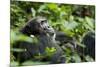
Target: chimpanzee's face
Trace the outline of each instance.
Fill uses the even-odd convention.
[[[40,17],[39,17],[35,19],[29,24],[33,27],[31,27],[34,33],[35,32],[39,34],[42,33],[54,34],[55,33],[54,29],[50,26],[46,18]]]

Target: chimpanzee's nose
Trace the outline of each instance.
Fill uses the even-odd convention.
[[[43,29],[46,30],[46,28]]]
[[[50,29],[50,26],[47,26],[43,29],[46,30]]]
[[[50,28],[50,26],[47,26],[47,28]]]

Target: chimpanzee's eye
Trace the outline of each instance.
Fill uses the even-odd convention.
[[[47,28],[50,28],[50,26],[47,26]]]
[[[46,20],[42,20],[41,23],[42,24],[46,23],[48,21]]]
[[[44,21],[41,21],[41,24],[44,24]]]

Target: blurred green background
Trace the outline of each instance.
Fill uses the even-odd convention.
[[[95,32],[95,6],[93,5],[81,5],[69,4],[53,3],[38,2],[18,1],[12,0],[14,1],[11,1],[10,9],[10,13],[11,17],[10,18],[11,39],[11,65],[18,65],[19,63],[20,62],[13,60],[15,59],[13,55],[12,56],[12,51],[13,53],[14,49],[12,47],[15,42],[16,44],[16,41],[24,40],[30,42],[34,41],[30,38],[25,36],[18,33],[18,29],[19,31],[27,22],[28,21],[32,18],[36,17],[37,16],[43,16],[47,18],[50,25],[56,30],[64,32],[70,37],[75,37],[76,41],[80,44],[77,46],[84,46],[81,43],[82,38],[84,35],[85,34],[90,31]],[[65,52],[67,56],[65,57],[67,58],[66,63],[70,63],[71,59],[72,58],[73,58],[75,62],[84,62],[84,60],[81,59],[78,53],[74,52],[76,53],[72,56],[71,57],[70,52],[72,51],[69,50],[65,51]],[[26,62],[22,64],[24,65],[28,65],[35,64],[33,65],[42,64],[49,64],[46,62],[36,62],[26,61]],[[85,61],[94,61],[91,57],[88,56],[84,56],[85,60],[86,59]],[[36,39],[33,40],[36,42]],[[16,49],[14,50],[16,51],[18,50]]]

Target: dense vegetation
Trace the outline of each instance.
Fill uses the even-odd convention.
[[[12,48],[13,44],[17,42],[16,41],[20,40],[30,42],[37,42],[36,38],[33,40],[30,38],[23,35],[18,32],[26,23],[26,22],[32,18],[36,17],[37,16],[43,16],[47,18],[51,26],[56,30],[65,32],[69,37],[74,37],[79,46],[84,48],[84,46],[81,42],[83,37],[86,33],[90,31],[95,32],[95,7],[91,5],[92,6],[88,5],[77,5],[71,4],[49,3],[32,2],[18,1],[11,1],[10,9],[11,11],[11,23],[10,21],[11,27],[11,65],[18,65],[18,61],[15,61],[15,59],[13,55],[12,54],[13,51],[15,51],[19,52],[24,50],[14,49]],[[70,63],[72,58],[76,62],[83,62],[85,61],[81,59],[79,54],[76,51],[72,56],[70,52],[72,51],[68,49],[66,49],[65,52],[67,56],[66,57],[66,63]],[[24,65],[28,65],[35,64],[33,65],[42,64],[48,64],[48,62],[36,62],[26,61],[26,62],[22,64]],[[87,61],[95,61],[89,56],[84,56],[86,62]],[[85,11],[85,13],[83,9],[87,9]],[[47,51],[50,52],[49,48]]]

